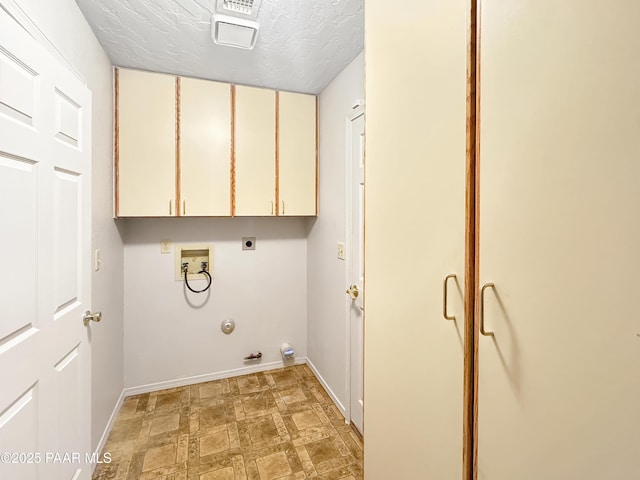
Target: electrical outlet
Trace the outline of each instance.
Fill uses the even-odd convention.
[[[161,240],[161,254],[167,254],[171,253],[171,244],[169,240]]]
[[[337,258],[343,260],[345,259],[345,244],[341,242],[338,242],[337,245]]]

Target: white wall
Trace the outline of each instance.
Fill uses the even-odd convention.
[[[226,371],[256,365],[242,361],[245,355],[260,350],[264,356],[258,365],[281,361],[280,346],[285,340],[295,348],[297,357],[306,357],[307,254],[305,220],[301,218],[176,218],[170,219],[127,219],[125,243],[125,381],[126,387],[137,387],[201,375],[220,374]],[[212,243],[215,248],[215,275],[210,295],[185,293],[184,283],[175,280],[173,244],[171,254],[160,254],[160,243],[163,238],[175,243]],[[255,251],[241,251],[242,236],[253,236],[257,238]],[[234,318],[237,329],[227,336],[220,329],[220,323],[227,318]],[[204,281],[198,281],[193,287],[202,288]]]
[[[19,5],[73,68],[79,73],[92,92],[92,136],[93,140],[92,151],[92,249],[101,248],[103,259],[102,269],[92,275],[92,308],[103,312],[103,321],[92,330],[92,448],[96,448],[123,387],[123,292],[122,287],[123,265],[123,247],[119,232],[112,218],[112,65],[73,0],[60,0],[53,2],[38,0],[21,0]]]
[[[320,94],[319,107],[319,217],[311,221],[307,248],[308,278],[308,358],[340,403],[345,407],[348,399],[347,381],[347,326],[346,305],[348,300],[345,294],[347,262],[338,259],[336,254],[337,242],[344,242],[346,225],[345,181],[346,117],[358,99],[364,99],[364,64],[362,53]]]

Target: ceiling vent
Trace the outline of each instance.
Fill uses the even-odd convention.
[[[261,0],[216,0],[216,12],[212,18],[212,39],[216,44],[246,49],[252,49],[255,45],[257,38],[259,29],[259,25],[256,20]]]
[[[235,16],[240,16],[256,20],[261,1],[262,0],[216,0],[216,12],[218,13]]]
[[[259,24],[255,21],[218,14],[214,14],[212,18],[212,30],[211,34],[214,42],[219,45],[229,46],[246,49],[252,49],[255,45],[257,39],[259,28]]]

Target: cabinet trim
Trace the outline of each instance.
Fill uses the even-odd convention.
[[[114,211],[116,219],[119,215],[119,170],[120,172],[119,163],[119,70],[116,66],[114,69],[114,145],[114,190],[115,200]]]
[[[235,217],[236,205],[235,190],[236,186],[235,167],[236,167],[235,144],[235,107],[236,85],[230,85],[231,99],[231,113],[230,117],[231,121],[231,154],[230,177],[230,213],[231,217]]]
[[[276,90],[275,95],[275,126],[276,124],[275,133],[275,212],[271,212],[278,216],[281,214],[279,206],[280,206],[280,200],[279,177],[280,170],[279,145],[280,120],[279,109],[279,103],[280,92]]]
[[[479,19],[478,0],[471,0],[469,11],[467,70],[466,172],[465,219],[465,273],[464,296],[464,381],[463,408],[463,480],[477,480],[477,423],[478,373],[477,364],[478,358],[477,311],[477,287],[479,279],[479,259],[477,254],[479,246],[479,204],[478,200],[479,184],[479,132],[480,86]]]
[[[175,191],[176,207],[175,216],[181,216],[185,213],[180,210],[181,200],[181,178],[180,155],[181,146],[180,125],[180,87],[181,85],[179,76],[177,76],[175,83],[175,111],[176,113],[175,128]]]
[[[319,194],[319,95],[316,95],[315,126],[315,164],[316,168],[315,177],[315,215],[318,216]],[[365,129],[366,127],[366,116],[365,118]],[[365,163],[366,161],[366,151],[365,153]]]

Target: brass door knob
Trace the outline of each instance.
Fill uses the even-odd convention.
[[[93,313],[88,310],[84,313],[83,318],[83,323],[85,327],[88,326],[89,322],[92,321],[96,322],[100,322],[102,318],[102,314],[101,312],[97,312]]]
[[[356,284],[352,284],[346,291],[346,292],[350,297],[353,300],[357,299],[359,294],[359,290]]]

